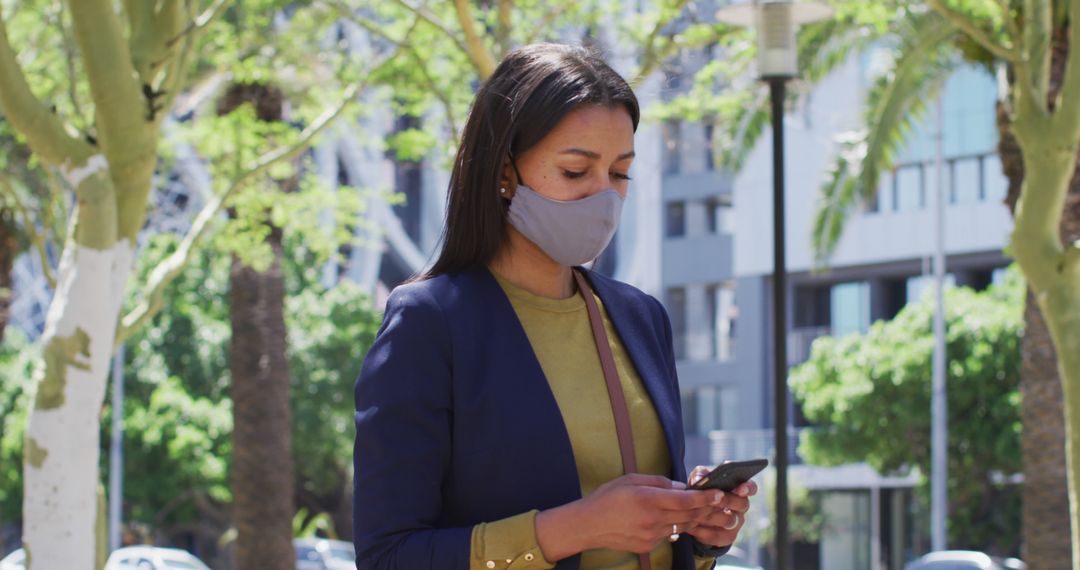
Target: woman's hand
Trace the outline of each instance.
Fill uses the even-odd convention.
[[[700,523],[710,521],[709,517],[726,500],[726,494],[714,491],[704,492],[687,492],[684,484],[659,476],[628,474],[603,484],[586,497],[573,503],[539,513],[536,520],[536,530],[538,543],[546,559],[555,561],[589,549],[602,548],[639,553],[649,552],[672,534],[674,524],[677,533],[692,531]]]
[[[725,547],[734,543],[745,521],[745,515],[749,507],[749,497],[756,495],[758,488],[755,482],[749,481],[736,488],[733,492],[725,494],[723,499],[719,504],[715,505],[699,524],[686,531],[703,544],[714,547]],[[688,483],[692,485],[711,471],[710,467],[698,466],[691,472]],[[693,493],[707,493],[701,490]]]

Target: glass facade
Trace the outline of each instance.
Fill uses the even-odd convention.
[[[854,282],[840,284],[833,286],[830,293],[830,310],[831,335],[841,337],[852,333],[865,332],[870,326],[870,288],[867,282]]]

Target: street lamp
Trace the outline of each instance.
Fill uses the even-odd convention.
[[[729,6],[718,10],[716,20],[734,25],[754,28],[757,32],[757,57],[758,75],[770,88],[773,142],[773,240],[774,260],[773,283],[773,338],[774,422],[776,481],[776,570],[789,570],[788,491],[787,481],[788,443],[786,325],[786,286],[784,188],[783,126],[785,89],[787,81],[797,76],[796,29],[800,25],[825,19],[833,15],[830,6],[814,2],[797,2],[790,0],[755,0],[754,2]]]

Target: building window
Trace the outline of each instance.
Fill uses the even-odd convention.
[[[982,159],[977,157],[952,161],[952,180],[953,186],[949,195],[951,204],[972,204],[981,200],[983,192],[982,187]]]
[[[906,299],[907,303],[919,302],[924,295],[928,295],[927,291],[933,290],[934,279],[934,275],[919,275],[907,279],[906,284]],[[947,289],[955,286],[956,280],[955,276],[951,273],[946,273],[944,280],[945,288]]]
[[[710,199],[706,201],[706,224],[708,233],[715,235],[733,235],[735,231],[735,220],[734,209],[730,203],[716,199]]]
[[[710,319],[709,327],[711,338],[711,358],[721,362],[733,360],[735,356],[735,328],[738,312],[735,302],[735,283],[726,283],[721,285],[708,286],[706,290],[706,301],[708,314]]]
[[[841,337],[853,333],[860,333],[868,330],[870,323],[870,288],[867,282],[854,282],[835,285],[832,289],[830,297],[831,319],[830,317],[832,336]]]
[[[664,174],[677,174],[680,170],[681,130],[681,125],[679,121],[675,120],[669,120],[664,123],[663,131],[664,151]]]
[[[687,303],[686,294],[686,289],[681,287],[676,287],[667,289],[666,304],[671,323],[672,329],[674,349],[676,358],[682,359],[686,358],[687,330],[687,322],[686,307]]]
[[[668,202],[666,209],[665,231],[666,237],[680,237],[686,235],[686,206],[685,202]]]
[[[683,391],[681,395],[684,429],[688,435],[706,435],[711,431],[736,429],[739,406],[736,387],[731,385],[709,385],[691,388]]]
[[[893,210],[898,212],[915,211],[921,207],[923,178],[921,165],[916,164],[898,168],[895,177],[893,200]]]
[[[715,170],[715,159],[714,155],[715,151],[714,141],[714,125],[710,123],[706,123],[704,126],[705,152],[705,161],[706,169],[710,171]]]

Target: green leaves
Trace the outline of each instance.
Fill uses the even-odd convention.
[[[896,23],[897,34],[891,42],[889,64],[876,78],[867,95],[863,129],[838,135],[838,156],[821,189],[811,238],[817,264],[823,265],[836,247],[848,218],[859,203],[871,203],[876,197],[882,172],[892,166],[893,156],[903,144],[914,123],[919,119],[945,79],[958,63],[954,49],[949,42],[956,32],[952,25],[936,13],[931,12],[902,19]]]
[[[821,428],[803,433],[800,451],[810,463],[828,465],[865,461],[884,474],[903,473],[913,469],[928,475],[930,462],[930,421],[932,333],[932,298],[929,294],[906,307],[891,321],[874,323],[866,334],[838,338],[824,337],[815,341],[810,360],[791,371],[791,387],[807,418]],[[946,290],[947,354],[950,495],[954,513],[951,531],[961,544],[983,547],[993,541],[1002,545],[1002,536],[1019,530],[1000,527],[1007,521],[1013,525],[1017,519],[991,518],[986,505],[1007,491],[994,477],[1021,472],[1019,399],[1020,355],[1025,285],[1013,268],[1004,284],[979,293],[963,287]]]

